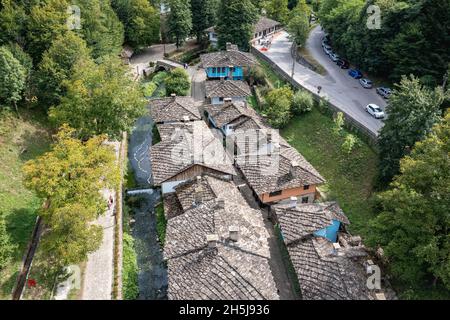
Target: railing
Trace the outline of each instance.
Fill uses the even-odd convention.
[[[338,112],[342,112],[345,118],[346,124],[350,129],[355,128],[361,134],[366,137],[368,141],[372,146],[376,146],[378,139],[377,135],[367,128],[360,122],[344,111],[337,106],[328,101],[327,105],[331,112],[335,113]],[[310,90],[302,85],[296,81],[269,58],[258,50],[256,48],[252,47],[250,52],[263,60],[270,65],[271,68],[284,80],[296,88],[306,90],[310,92],[316,101],[320,101],[323,99],[317,93]]]

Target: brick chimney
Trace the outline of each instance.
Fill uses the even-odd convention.
[[[170,95],[173,102],[174,101],[176,100],[176,95],[177,97],[176,93],[173,93]]]
[[[224,98],[224,105],[227,106],[232,104],[232,98]]]
[[[300,166],[298,162],[294,161],[291,164],[290,170],[290,174],[294,177],[296,176],[296,172],[297,170]]]
[[[294,196],[293,196],[291,197],[290,198],[290,208],[296,208],[297,206],[298,198]]]

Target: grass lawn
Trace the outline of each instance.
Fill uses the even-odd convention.
[[[35,223],[37,211],[41,204],[37,197],[23,186],[21,168],[26,161],[34,158],[49,150],[50,136],[47,130],[46,115],[35,111],[20,110],[22,119],[17,118],[15,114],[6,112],[0,113],[0,209],[4,212],[8,231],[13,243],[17,245],[12,261],[7,267],[0,271],[0,299],[11,299],[10,294],[15,282],[25,249],[29,240]]]
[[[354,149],[349,156],[340,149],[345,138],[335,136],[332,131],[333,123],[332,119],[313,108],[311,112],[301,116],[293,118],[288,126],[281,131],[281,135],[307,159],[321,174],[328,182],[320,188],[327,196],[327,200],[337,200],[351,222],[350,231],[355,234],[359,234],[364,237],[368,232],[367,221],[375,215],[368,202],[372,192],[377,170],[377,154],[367,145],[361,141],[359,146]]]
[[[162,202],[155,206],[156,221],[157,225],[157,227],[156,225],[158,238],[162,246],[164,246],[166,233],[167,221],[167,220],[164,213],[164,207]]]

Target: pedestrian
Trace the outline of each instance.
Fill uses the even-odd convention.
[[[318,90],[318,94],[320,94],[322,87],[320,86],[317,87]]]

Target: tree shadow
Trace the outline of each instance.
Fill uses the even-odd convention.
[[[36,219],[36,213],[34,209],[28,208],[22,208],[18,209],[15,209],[9,214],[5,217],[6,229],[11,241],[11,243],[16,244],[15,253],[15,258],[21,260],[25,249],[27,245],[30,240],[33,229],[35,225]]]
[[[50,150],[50,143],[51,141],[48,133],[44,130],[40,130],[33,132],[27,130],[20,136],[20,151],[19,158],[23,161],[27,161],[35,158],[41,155]]]

